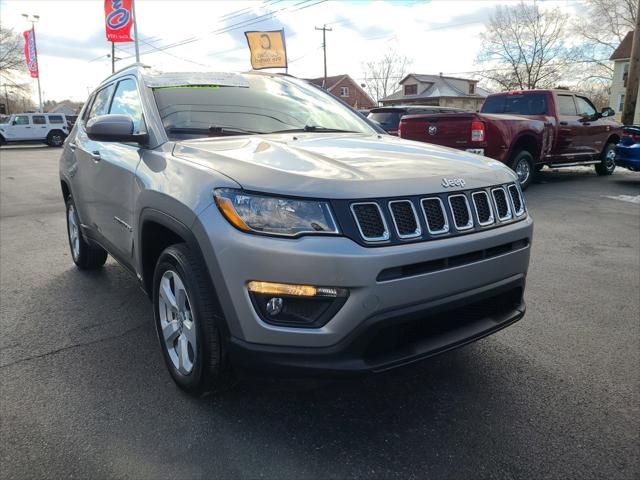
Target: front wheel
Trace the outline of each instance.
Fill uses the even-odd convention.
[[[184,244],[176,244],[165,249],[160,256],[154,272],[153,295],[155,323],[165,363],[174,381],[180,388],[193,395],[201,395],[228,387],[231,382],[230,368],[217,322],[222,314],[217,309],[213,300],[213,292],[205,270],[194,253]]]
[[[615,163],[615,143],[610,143],[606,145],[606,146],[601,155],[601,162],[595,165],[595,169],[598,175],[603,176],[607,175],[611,175],[614,171],[616,166]]]
[[[510,166],[517,175],[522,190],[526,189],[532,181],[534,169],[533,162],[533,157],[530,152],[523,150],[516,153],[510,163]]]

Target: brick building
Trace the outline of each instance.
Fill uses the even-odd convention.
[[[365,92],[363,88],[359,85],[347,74],[327,77],[326,85],[324,85],[325,89],[348,104],[357,109],[369,109],[376,106],[375,101]],[[323,87],[324,77],[307,79],[310,83]]]

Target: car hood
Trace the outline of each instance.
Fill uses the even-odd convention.
[[[363,198],[424,194],[463,189],[460,187],[443,188],[443,178],[464,180],[464,189],[481,187],[514,181],[516,176],[504,165],[494,160],[454,149],[382,135],[318,133],[302,133],[201,139],[177,142],[173,150],[173,155],[215,170],[231,178],[247,190],[278,193],[285,195],[326,198]]]

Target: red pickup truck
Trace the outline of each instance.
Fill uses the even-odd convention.
[[[598,112],[589,99],[579,94],[564,90],[530,90],[500,93],[488,96],[479,113],[432,114],[410,115],[402,117],[398,132],[400,137],[451,147],[490,157],[509,165],[518,175],[522,188],[526,188],[531,182],[534,173],[546,165],[553,167],[584,165],[594,165],[598,175],[608,175],[614,172],[615,146],[622,136],[622,124],[613,119],[614,111],[608,107]]]

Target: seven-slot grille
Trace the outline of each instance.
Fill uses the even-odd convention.
[[[427,224],[428,231],[433,235],[445,233],[449,231],[449,228],[446,213],[444,209],[444,205],[439,197],[434,197],[432,198],[426,198],[421,201],[423,211]]]
[[[493,211],[487,193],[484,191],[481,191],[472,193],[472,197],[474,206],[479,224],[483,226],[491,224],[494,222]]]
[[[350,205],[356,220],[358,227],[363,238],[368,241],[383,241],[389,239],[389,234],[386,222],[378,204],[374,202],[368,202],[364,203],[357,203]]]
[[[396,240],[414,239],[422,236],[424,225],[429,235],[450,234],[497,225],[502,222],[509,222],[525,213],[524,199],[515,183],[511,185],[421,198],[416,200],[421,208],[417,209],[413,200],[405,199],[396,199],[386,202],[387,211],[383,202],[373,201],[357,202],[350,205],[353,217],[362,238],[368,242],[385,242],[392,239],[388,225],[393,227]],[[421,216],[416,212],[421,209]],[[453,227],[448,226],[451,221]]]
[[[418,236],[421,234],[421,230],[415,209],[409,200],[389,201],[389,207],[392,214],[392,219],[399,237],[402,238],[410,238]]]
[[[511,208],[504,188],[501,187],[499,188],[492,189],[492,193],[496,208],[498,219],[502,221],[508,220],[512,217],[511,212]]]
[[[466,195],[462,194],[457,194],[455,195],[450,195],[448,199],[451,209],[455,226],[457,230],[466,230],[473,227],[473,221]]]

